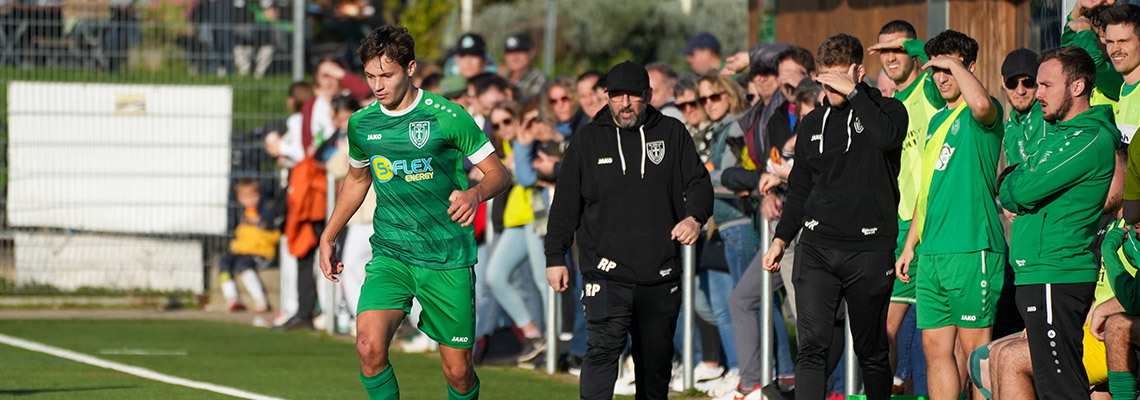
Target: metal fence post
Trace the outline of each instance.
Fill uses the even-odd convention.
[[[558,319],[559,301],[559,293],[555,291],[553,287],[547,285],[545,289],[548,300],[546,303],[546,321],[545,325],[547,345],[545,365],[547,374],[554,374],[557,369],[557,365],[556,360],[559,341]]]
[[[304,44],[305,26],[305,0],[293,0],[293,24],[292,47],[292,78],[295,82],[304,80],[305,52]]]
[[[773,337],[774,333],[773,326],[774,322],[772,310],[773,306],[772,273],[765,271],[762,275],[761,284],[762,290],[761,294],[760,315],[760,351],[764,360],[768,360],[773,354]],[[761,230],[760,235],[761,240],[760,255],[765,254],[770,246],[772,240],[770,228],[770,222],[766,217],[761,217],[762,221],[760,225]],[[773,366],[771,361],[764,361],[761,365],[760,382],[765,385],[773,381]]]
[[[694,325],[693,307],[694,297],[695,252],[693,245],[682,245],[682,262],[683,274],[682,281],[683,303],[682,317],[683,337],[682,355],[683,373],[683,385],[686,390],[694,388],[694,337],[693,333]]]

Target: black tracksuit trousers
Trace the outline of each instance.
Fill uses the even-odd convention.
[[[588,349],[581,369],[580,394],[582,399],[612,399],[615,383],[618,376],[620,358],[625,349],[627,337],[632,337],[632,354],[635,366],[636,399],[668,399],[674,349],[672,341],[682,300],[680,279],[675,279],[653,284],[635,284],[615,281],[593,276],[584,276],[582,301],[588,332]]]
[[[827,381],[834,367],[828,361],[838,314],[842,312],[839,308],[841,300],[846,300],[856,354],[858,359],[868,400],[885,400],[890,398],[893,372],[889,367],[889,348],[886,330],[887,307],[894,280],[894,251],[851,251],[835,250],[801,242],[797,247],[793,278],[797,295],[798,322],[797,333],[799,349],[796,365],[796,386],[795,395],[797,400],[820,400],[826,397]]]

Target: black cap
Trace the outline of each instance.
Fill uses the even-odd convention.
[[[521,32],[511,34],[505,39],[504,46],[504,52],[524,51],[528,51],[534,48],[534,42],[528,34]]]
[[[750,63],[749,76],[753,76],[758,74],[771,75],[777,74],[778,70],[778,57],[781,52],[791,47],[789,44],[777,42],[778,43],[765,44],[752,46],[749,50],[749,59]]]
[[[605,79],[607,91],[611,93],[619,92],[636,93],[645,93],[650,87],[647,71],[644,67],[631,61],[627,60],[614,66],[606,75]]]
[[[480,35],[472,33],[468,33],[461,36],[458,42],[458,46],[457,53],[460,55],[473,55],[484,56],[486,53],[486,44],[484,40]]]
[[[718,54],[721,52],[721,46],[719,40],[711,34],[706,32],[702,32],[692,37],[682,51],[682,54],[687,55],[692,54],[695,50],[703,48],[709,49]]]
[[[1038,61],[1038,55],[1029,49],[1023,48],[1019,48],[1009,53],[1002,64],[1001,69],[1002,76],[1007,79],[1012,77],[1024,75],[1036,78],[1039,65]]]

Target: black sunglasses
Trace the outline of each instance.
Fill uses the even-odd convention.
[[[1005,80],[1004,83],[1005,87],[1010,90],[1013,90],[1017,88],[1019,83],[1027,89],[1033,89],[1037,87],[1037,82],[1036,84],[1035,78],[1027,76],[1020,77],[1012,77]]]
[[[678,109],[682,110],[686,110],[691,107],[698,107],[697,100],[693,101],[681,103],[676,103],[675,105]]]
[[[500,122],[492,122],[492,128],[496,130],[500,129],[504,126],[511,124],[513,122],[513,118],[507,118]]]
[[[716,93],[709,96],[700,97],[698,101],[703,105],[707,105],[710,101],[717,102],[721,101],[723,96],[724,92],[719,92],[721,93]]]

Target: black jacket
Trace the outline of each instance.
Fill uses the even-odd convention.
[[[675,278],[681,273],[680,243],[670,239],[673,226],[690,215],[703,224],[712,213],[713,196],[709,173],[700,160],[691,137],[681,122],[664,116],[651,106],[647,106],[645,123],[637,130],[618,129],[607,105],[593,121],[572,136],[556,186],[545,244],[547,266],[566,265],[565,257],[576,232],[579,248],[582,273],[630,283],[653,283]]]
[[[899,196],[897,180],[900,167],[901,143],[905,137],[908,121],[907,111],[899,100],[882,96],[880,91],[860,83],[856,92],[841,108],[826,103],[805,116],[796,128],[797,136],[794,166],[789,177],[789,191],[775,236],[789,243],[804,226],[801,242],[839,250],[859,251],[866,250],[894,250],[898,229],[896,213]]]

